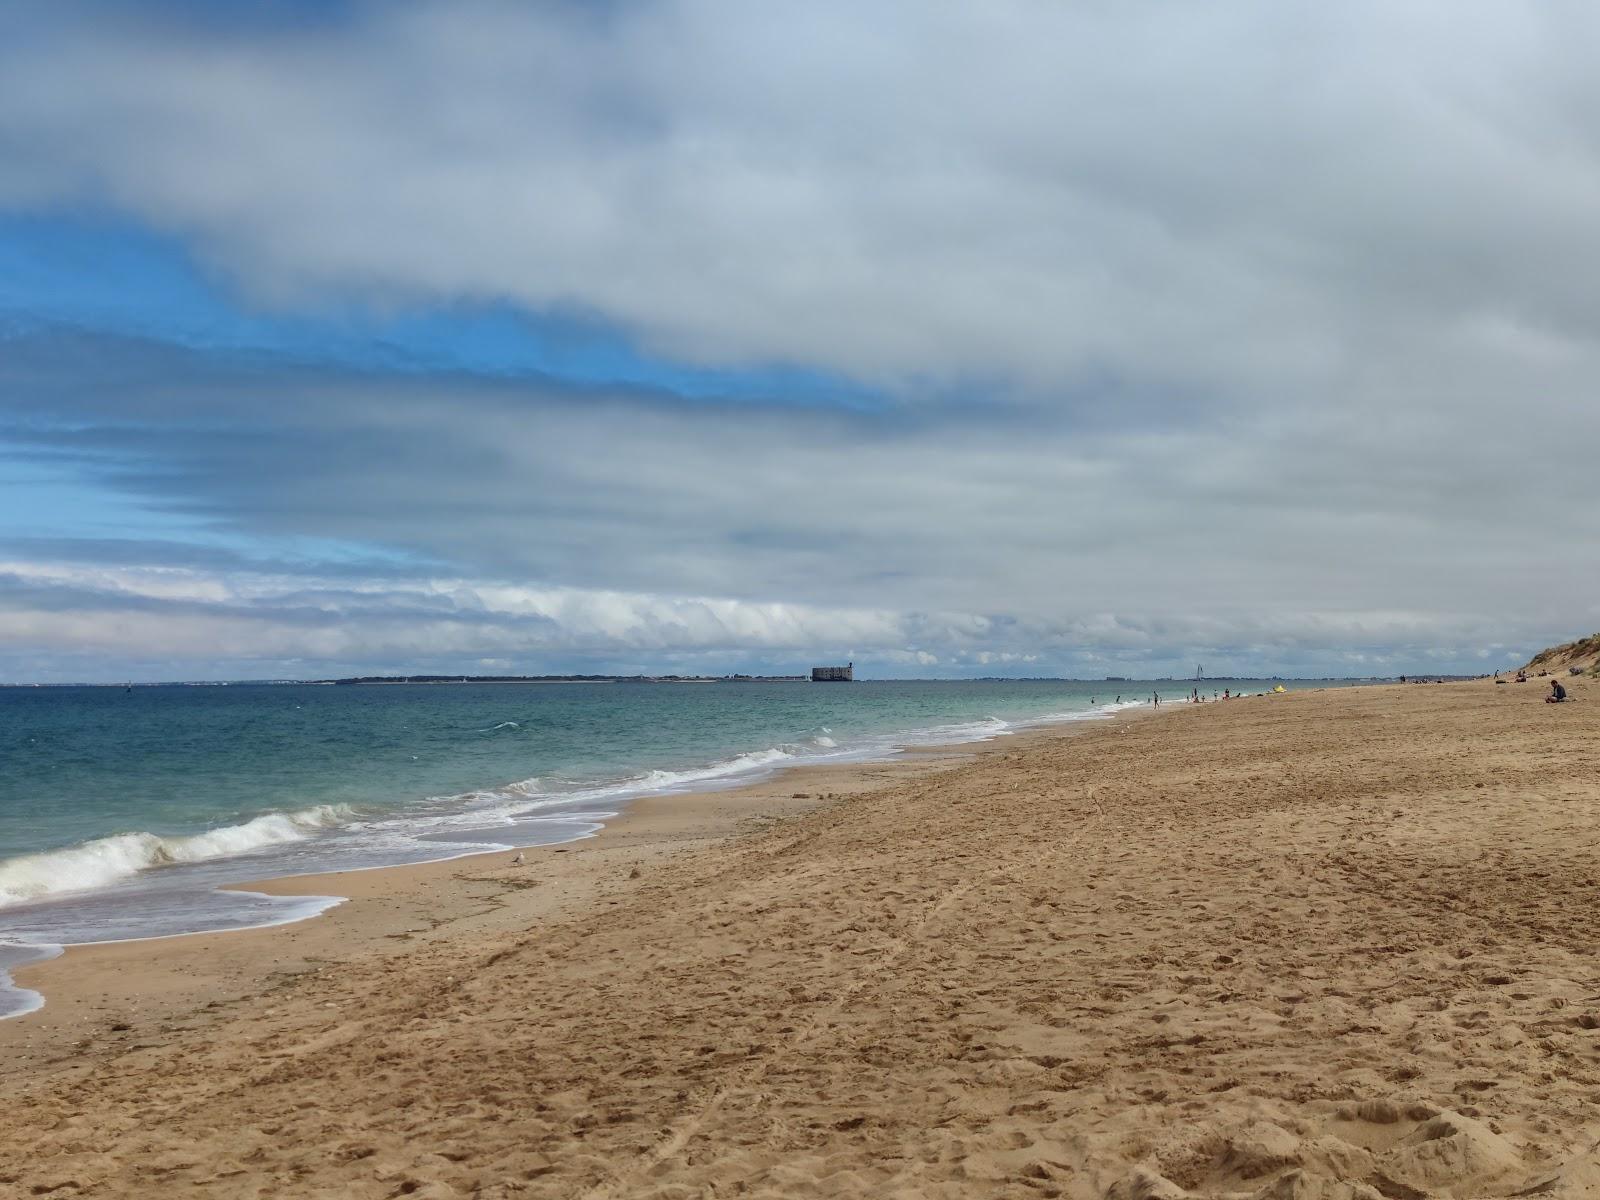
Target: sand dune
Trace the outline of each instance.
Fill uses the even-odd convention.
[[[1473,684],[1306,693],[1189,708],[1065,737],[1042,735],[682,854],[616,865],[579,904],[552,908],[517,930],[473,928],[297,976],[271,994],[114,1045],[100,1029],[81,1046],[82,1065],[13,1076],[0,1126],[0,1189],[19,1196],[393,1197],[984,1196],[1311,1198],[1600,1194],[1600,691],[1575,681],[1576,704],[1546,707],[1536,686]]]

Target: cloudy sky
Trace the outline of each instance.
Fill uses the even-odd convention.
[[[0,681],[304,677],[360,671],[784,671],[851,657],[869,675],[1262,673],[1355,674],[1488,669],[1599,626],[1600,268],[1600,11],[1586,3],[1148,3],[646,0],[226,3],[10,5],[0,16]]]

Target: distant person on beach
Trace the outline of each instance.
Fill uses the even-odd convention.
[[[1160,702],[1159,695],[1158,693],[1153,693],[1153,705],[1158,706]]]
[[[1546,703],[1559,703],[1565,701],[1567,698],[1566,690],[1558,680],[1552,680],[1551,683],[1552,694],[1546,698]]]

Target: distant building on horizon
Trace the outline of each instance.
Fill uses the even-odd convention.
[[[821,666],[813,667],[811,673],[811,681],[816,682],[853,682],[853,661],[845,666]]]

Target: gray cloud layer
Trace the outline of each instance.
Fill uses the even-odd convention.
[[[31,454],[54,453],[137,500],[252,536],[325,535],[430,560],[468,590],[499,579],[671,606],[685,596],[802,605],[840,626],[864,611],[885,654],[1034,653],[1065,663],[1130,644],[1175,662],[1206,646],[1261,663],[1338,663],[1340,647],[1384,661],[1438,647],[1463,664],[1478,650],[1592,625],[1600,545],[1594,525],[1595,347],[1600,91],[1588,60],[1600,18],[1588,5],[1054,6],[1035,3],[757,6],[682,0],[614,6],[360,5],[356,23],[308,30],[151,25],[101,5],[6,17],[0,44],[0,206],[103,203],[185,238],[257,302],[292,306],[333,296],[381,306],[486,299],[615,321],[656,352],[708,364],[795,363],[884,387],[899,407],[878,416],[664,402],[659,398],[433,378],[401,382],[298,372],[244,373],[136,347],[93,346],[97,366],[50,338],[11,342],[0,383]],[[735,625],[718,633],[610,640],[620,655],[778,645]],[[421,652],[376,634],[327,651],[351,661]],[[586,631],[544,641],[506,615],[525,647],[594,648]],[[281,621],[264,592],[233,604]]]
[[[997,378],[1054,387],[1099,369],[1207,393],[1313,387],[1326,399],[1379,379],[1396,388],[1438,378],[1438,351],[1461,363],[1446,379],[1473,380],[1486,357],[1560,358],[1586,345],[1599,248],[1588,234],[1600,186],[1595,150],[1597,94],[1588,54],[1600,20],[1589,5],[1391,4],[1182,6],[843,4],[764,6],[678,0],[602,6],[429,3],[359,6],[354,26],[271,33],[135,23],[102,6],[11,17],[0,55],[0,198],[27,204],[96,196],[189,238],[256,294],[289,300],[340,291],[384,302],[479,296],[602,314],[670,354],[716,362],[795,361],[907,386],[920,379]]]
[[[203,643],[224,659],[405,666],[427,660],[456,670],[480,656],[517,662],[700,663],[710,670],[793,661],[826,650],[893,665],[959,670],[1026,661],[1030,670],[1173,669],[1198,656],[1259,668],[1362,673],[1435,660],[1473,665],[1480,650],[1522,648],[1591,616],[1594,535],[1583,499],[1582,446],[1541,451],[1573,463],[1554,479],[1500,460],[1519,433],[1420,455],[1412,439],[1288,419],[1250,429],[1086,429],[1047,411],[832,414],[471,381],[224,369],[192,355],[161,351],[153,373],[147,348],[107,341],[27,339],[0,361],[0,396],[12,397],[10,442],[76,470],[141,505],[262,546],[309,536],[389,554],[342,570],[147,543],[144,548],[17,539],[9,569],[11,647],[19,653],[31,642],[109,653],[116,641],[170,654]],[[1554,589],[1526,577],[1530,545],[1559,567]]]

